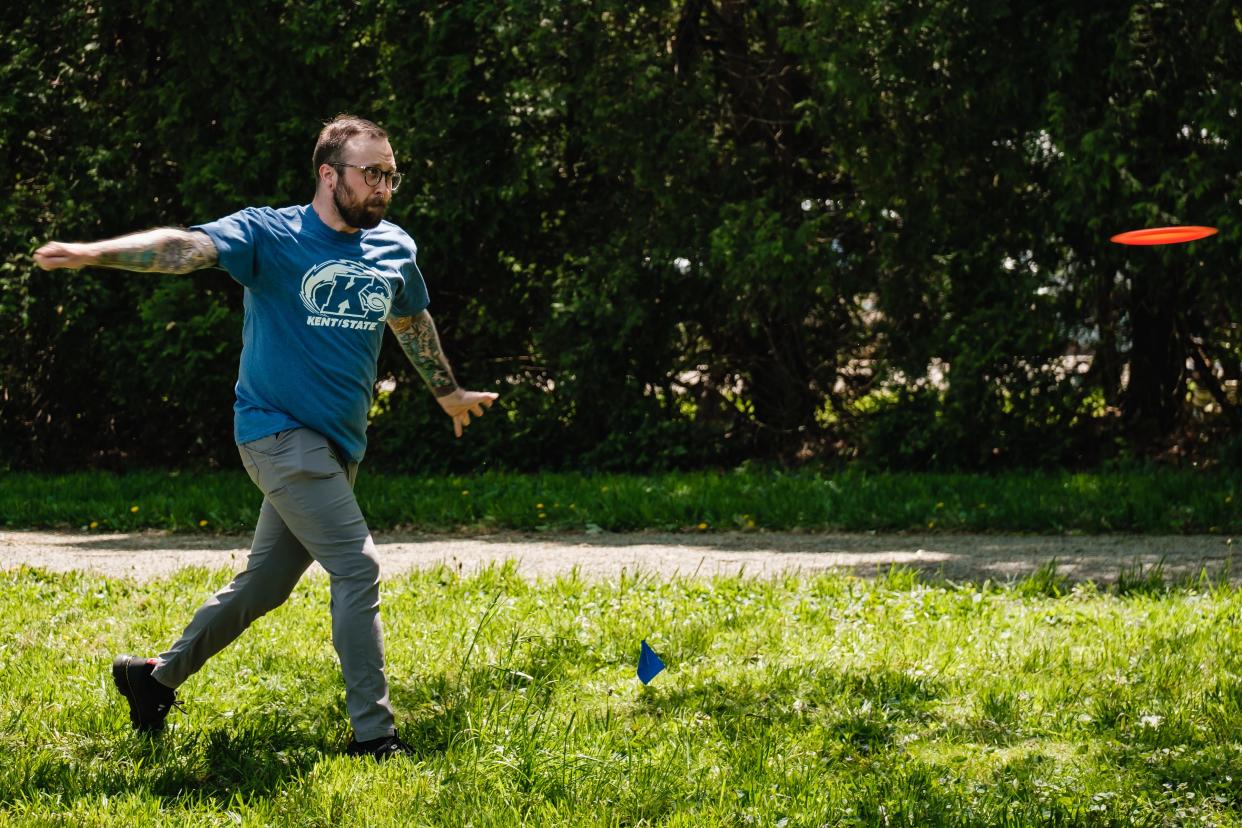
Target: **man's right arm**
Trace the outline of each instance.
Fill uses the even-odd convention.
[[[157,228],[112,239],[89,243],[48,242],[34,253],[35,262],[46,271],[59,268],[76,269],[89,266],[96,266],[142,272],[154,272],[179,274],[217,265],[220,253],[207,233],[175,228]]]

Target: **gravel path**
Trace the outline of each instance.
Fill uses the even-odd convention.
[[[1204,567],[1214,578],[1224,573],[1236,581],[1242,578],[1232,566],[1233,539],[1222,536],[1055,536],[760,533],[683,534],[647,533],[619,534],[550,533],[528,534],[432,535],[377,533],[375,538],[386,574],[443,564],[467,574],[487,565],[514,559],[524,577],[553,577],[576,569],[585,578],[610,578],[624,571],[679,575],[745,574],[768,577],[787,572],[832,570],[870,577],[896,563],[955,580],[1008,580],[1022,576],[1055,559],[1060,573],[1074,581],[1113,582],[1121,571],[1163,563],[1166,579],[1195,575]],[[53,571],[81,570],[140,580],[164,577],[185,566],[236,569],[245,561],[249,536],[182,535],[160,532],[122,534],[34,531],[0,531],[0,570],[28,564]]]

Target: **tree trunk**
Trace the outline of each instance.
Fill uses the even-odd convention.
[[[1180,397],[1184,384],[1185,351],[1177,333],[1177,293],[1173,276],[1159,272],[1159,267],[1143,269],[1133,275],[1129,307],[1131,335],[1131,347],[1129,355],[1129,381],[1122,399],[1122,410],[1137,447],[1150,447],[1160,442],[1172,432],[1176,424]]]

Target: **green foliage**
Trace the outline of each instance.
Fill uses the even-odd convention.
[[[749,457],[788,463],[863,459],[874,467],[939,470],[1074,466],[1167,453],[1212,458],[1242,424],[1237,262],[1242,160],[1239,11],[1224,0],[1073,7],[1006,0],[836,3],[721,0],[397,2],[128,3],[109,0],[91,4],[19,2],[4,9],[0,79],[0,174],[10,186],[0,219],[0,463],[13,468],[233,463],[228,422],[241,316],[240,288],[219,270],[182,278],[99,271],[42,274],[28,256],[41,240],[97,238],[155,225],[203,222],[251,204],[305,203],[311,196],[309,157],[318,124],[340,111],[362,112],[387,126],[407,180],[390,213],[418,239],[438,325],[462,382],[502,392],[500,408],[458,444],[442,441],[440,416],[396,348],[385,348],[379,371],[399,384],[374,417],[371,463],[398,471],[464,472],[485,468],[635,471],[731,466]],[[1190,246],[1124,250],[1106,241],[1118,229],[1175,222],[1217,225],[1220,235]]]
[[[1172,471],[1095,474],[824,474],[750,469],[730,473],[678,472],[655,475],[551,473],[537,474],[490,473],[468,476],[359,474],[356,492],[369,526],[374,530],[467,531],[513,530],[586,532],[660,530],[698,534],[725,531],[948,531],[952,532],[1228,534],[1242,532],[1242,476]],[[197,473],[176,471],[115,474],[93,472],[59,475],[14,472],[0,478],[0,528],[16,529],[49,527],[105,531],[171,530],[175,531],[250,532],[263,498],[242,472]]]

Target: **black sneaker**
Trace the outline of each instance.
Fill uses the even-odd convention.
[[[162,731],[167,716],[173,707],[178,704],[174,690],[159,683],[151,675],[157,660],[122,655],[115,658],[112,665],[112,675],[118,691],[128,700],[132,727],[141,732]]]
[[[351,740],[346,750],[347,755],[357,757],[364,757],[369,756],[380,761],[386,760],[395,756],[413,756],[414,752],[411,747],[395,735],[360,742],[355,739]]]

